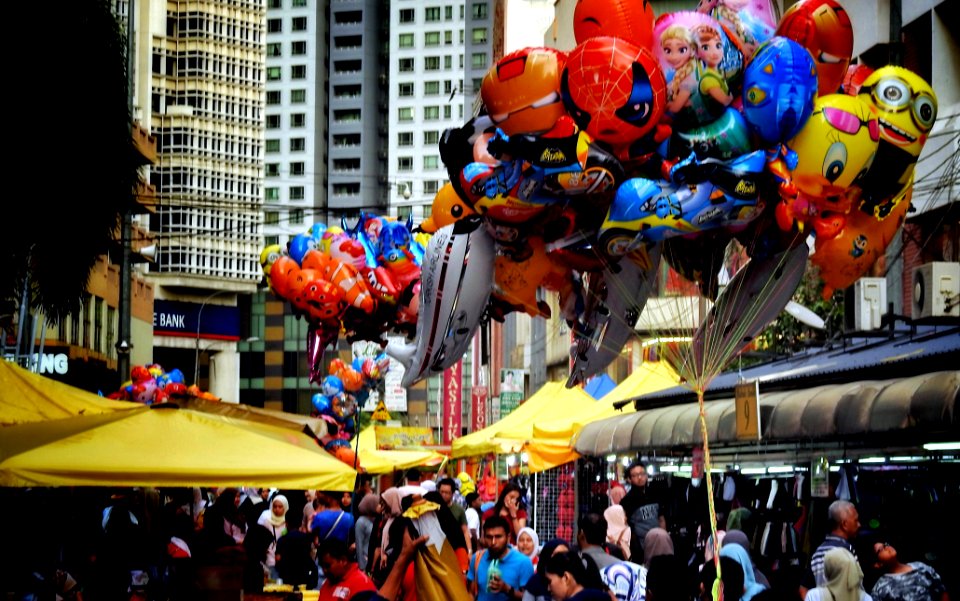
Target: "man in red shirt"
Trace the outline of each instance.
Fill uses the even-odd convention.
[[[343,541],[331,538],[323,541],[318,549],[318,561],[326,579],[319,590],[318,601],[329,601],[348,600],[358,593],[365,591],[376,591],[376,587],[368,576],[359,570],[357,563],[352,560],[347,544]]]

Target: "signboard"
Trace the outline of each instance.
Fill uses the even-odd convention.
[[[829,476],[829,463],[825,455],[815,459],[811,462],[810,477],[811,497],[824,498],[830,497]]]
[[[425,446],[434,444],[433,428],[424,427],[397,427],[375,426],[375,433],[377,448],[381,450],[397,450],[412,449],[421,450]]]
[[[471,431],[474,432],[481,430],[487,426],[487,415],[489,403],[489,392],[487,386],[483,385],[474,385],[471,391]]]
[[[516,369],[500,369],[500,394],[499,415],[498,419],[504,418],[517,408],[522,401],[524,396],[524,370]]]
[[[388,411],[395,412],[407,412],[407,391],[402,385],[402,381],[405,370],[404,366],[398,361],[391,359],[389,367],[384,377],[384,393],[383,400]],[[396,342],[400,344],[405,344],[405,338],[401,336],[387,336],[388,342]]]
[[[759,440],[761,436],[759,404],[759,381],[739,382],[735,387],[736,429],[737,438],[741,440],[747,439],[752,440]]]
[[[443,408],[442,412],[443,420],[443,444],[450,444],[461,435],[462,419],[462,360],[457,362],[443,372]]]
[[[153,331],[157,335],[236,341],[240,339],[240,319],[238,307],[167,300],[154,300]]]

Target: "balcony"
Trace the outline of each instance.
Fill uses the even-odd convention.
[[[132,137],[134,148],[141,159],[140,164],[143,165],[155,164],[158,158],[156,137],[138,122],[134,122],[131,127],[132,131]]]

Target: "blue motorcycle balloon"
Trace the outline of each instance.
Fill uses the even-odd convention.
[[[802,128],[813,110],[813,101],[817,94],[817,73],[813,58],[805,48],[793,40],[780,36],[772,38],[759,47],[745,70],[743,89],[743,115],[753,132],[769,147],[793,138]]]

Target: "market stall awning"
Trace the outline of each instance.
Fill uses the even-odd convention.
[[[0,426],[4,426],[86,415],[91,415],[138,408],[143,406],[138,403],[108,399],[28,371],[9,361],[0,361]]]
[[[453,458],[480,456],[490,453],[502,453],[519,452],[532,436],[533,425],[536,421],[559,415],[573,414],[579,412],[585,406],[594,406],[596,401],[580,388],[567,389],[563,382],[549,382],[503,419],[483,429],[455,440],[452,445],[451,452]]]
[[[359,465],[363,471],[372,474],[386,474],[398,470],[416,467],[440,465],[447,457],[443,454],[434,450],[381,450],[377,449],[375,426],[370,426],[359,432]],[[358,440],[354,439],[350,445],[357,445]]]
[[[960,391],[960,370],[948,370],[889,380],[868,380],[765,393],[761,385],[760,408],[762,440],[772,442],[867,440],[891,441],[895,438],[909,438],[916,442],[920,436],[932,437],[955,436],[960,426],[960,416],[957,412],[957,398]],[[639,411],[587,424],[575,439],[574,447],[580,454],[594,456],[650,450],[667,450],[701,445],[698,404],[694,402]],[[736,408],[732,398],[704,402],[710,445],[739,444],[736,431]]]

